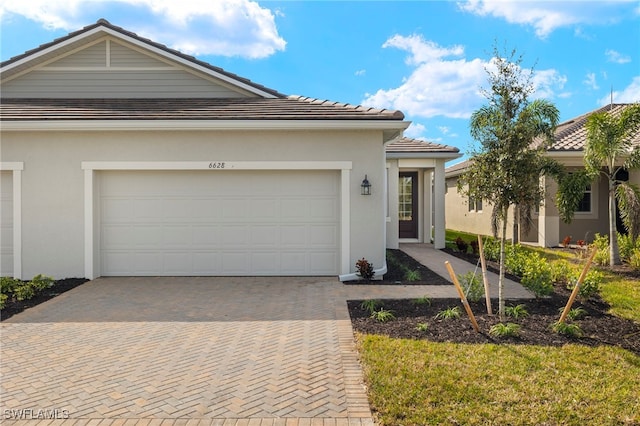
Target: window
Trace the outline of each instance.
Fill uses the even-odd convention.
[[[468,207],[470,212],[481,212],[483,207],[482,204],[482,199],[475,199],[470,197],[468,203]]]
[[[591,206],[592,196],[592,189],[590,183],[585,189],[583,196],[578,205],[576,212],[581,213],[590,213],[592,210]]]

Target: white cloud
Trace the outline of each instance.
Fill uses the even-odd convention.
[[[382,47],[395,47],[409,52],[406,63],[414,66],[411,75],[403,80],[402,84],[398,87],[386,90],[382,88],[373,94],[367,94],[362,103],[368,105],[384,108],[400,109],[408,115],[425,117],[444,116],[454,118],[468,118],[473,110],[479,106],[481,97],[478,89],[486,81],[485,62],[479,59],[467,60],[459,57],[465,52],[461,46],[444,48],[417,35],[407,37],[396,35],[388,40]]]
[[[405,129],[403,133],[405,137],[412,138],[420,138],[424,134],[426,130],[425,126],[419,123],[412,122],[407,129]]]
[[[614,50],[609,49],[605,51],[606,58],[607,56],[607,61],[610,62],[621,64],[625,64],[626,63],[631,62],[631,58],[629,56],[625,55],[622,54]]]
[[[591,89],[596,90],[600,89],[597,83],[595,73],[588,73],[583,81],[583,83]]]
[[[429,118],[439,116],[464,119],[469,118],[474,111],[486,102],[480,88],[488,86],[486,68],[493,70],[493,64],[477,58],[469,60],[463,57],[464,47],[456,46],[450,48],[442,47],[417,35],[406,37],[395,35],[384,43],[383,47],[397,47],[410,53],[405,62],[413,66],[411,74],[400,82],[398,87],[387,89],[381,89],[372,94],[367,94],[361,104],[383,108],[402,110],[407,115]],[[555,69],[534,71],[532,83],[536,89],[533,98],[552,98],[564,88],[567,78]]]
[[[100,18],[105,18],[114,24],[120,26],[189,54],[200,55],[208,54],[228,56],[241,56],[251,58],[263,58],[285,49],[286,42],[279,35],[275,23],[274,12],[248,0],[179,0],[4,0],[0,6],[0,20],[9,19],[13,13],[37,22],[50,29],[76,30]],[[113,17],[108,16],[108,10],[118,9],[117,15]]]
[[[640,76],[636,76],[628,86],[621,91],[613,91],[613,103],[633,103],[640,102]],[[599,100],[599,104],[603,106],[608,105],[611,101],[611,94],[608,94]]]
[[[515,1],[493,0],[470,0],[458,3],[460,9],[480,16],[491,16],[505,19],[508,23],[532,26],[537,36],[544,39],[555,30],[559,28],[576,26],[582,24],[608,24],[624,18],[626,14],[633,10],[636,0],[592,1]]]
[[[355,73],[356,76],[361,76],[366,74],[366,70],[364,69],[360,69],[362,70],[357,70]]]

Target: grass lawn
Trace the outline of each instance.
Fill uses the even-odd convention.
[[[557,348],[533,346],[493,345],[468,345],[388,338],[383,336],[358,335],[358,343],[369,391],[371,407],[381,425],[426,425],[453,424],[476,425],[531,425],[536,424],[605,425],[640,424],[640,357],[620,349],[609,347],[590,348],[574,345]]]
[[[540,425],[640,425],[640,357],[622,349],[605,346],[592,348],[578,345],[558,347],[511,345],[438,343],[358,334],[357,339],[372,408],[380,424],[392,426],[403,425],[455,424],[474,425]],[[601,297],[611,305],[610,313],[640,322],[640,284],[637,280],[624,278],[605,271],[605,281],[601,288]],[[570,255],[562,252],[535,248],[550,261],[562,259],[571,260]],[[475,235],[447,232],[447,241],[460,236],[469,242]]]

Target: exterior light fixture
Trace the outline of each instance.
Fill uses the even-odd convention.
[[[365,177],[361,184],[361,195],[371,195],[371,185],[367,178],[367,175],[365,175]]]

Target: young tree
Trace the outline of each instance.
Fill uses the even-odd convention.
[[[638,234],[640,191],[637,186],[618,180],[618,173],[622,170],[630,170],[640,168],[640,145],[639,141],[640,123],[640,104],[634,104],[625,108],[618,116],[605,112],[592,113],[586,120],[587,139],[585,149],[585,167],[589,176],[594,178],[599,175],[607,179],[609,195],[609,242],[610,266],[621,264],[617,241],[616,217],[617,219],[616,199],[618,199],[624,225],[635,240]]]
[[[494,224],[501,225],[500,241],[499,306],[500,319],[504,322],[504,261],[508,211],[511,206],[527,211],[540,204],[543,197],[543,189],[540,185],[540,178],[552,166],[552,162],[543,154],[553,139],[553,134],[559,120],[559,112],[553,104],[545,100],[536,100],[529,102],[528,97],[533,93],[532,70],[526,72],[521,68],[522,58],[512,51],[508,58],[501,56],[499,50],[494,46],[493,70],[487,69],[491,89],[483,91],[489,103],[473,113],[470,122],[471,136],[481,144],[480,150],[472,155],[470,166],[459,181],[459,189],[471,198],[486,200],[493,205]]]

